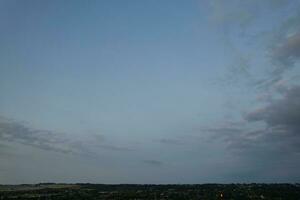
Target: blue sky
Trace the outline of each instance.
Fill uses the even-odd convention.
[[[195,183],[218,182],[299,182],[300,175],[297,169],[300,165],[299,137],[300,123],[299,89],[300,25],[300,2],[276,0],[256,1],[177,1],[119,1],[39,1],[1,0],[0,5],[0,90],[2,94],[0,100],[0,179],[4,183],[67,182],[123,183]]]

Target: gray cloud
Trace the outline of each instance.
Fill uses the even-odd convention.
[[[296,61],[294,60],[299,59],[300,55],[300,33],[297,33],[293,35],[286,38],[281,45],[280,45],[275,49],[274,50],[273,55],[273,59],[274,59],[282,64],[286,65],[291,65]]]
[[[285,133],[283,134],[288,134],[299,135],[300,127],[300,86],[294,86],[285,91],[283,98],[271,101],[266,107],[251,112],[246,115],[245,119],[251,122],[257,121],[261,121],[266,123],[269,129],[276,130]]]
[[[71,138],[66,134],[48,130],[35,129],[24,123],[18,122],[14,120],[1,117],[0,120],[0,141],[10,142],[17,143],[34,147],[42,150],[51,151],[62,153],[82,154],[91,156],[97,154],[97,150],[102,149],[112,151],[120,151],[124,152],[128,151],[132,151],[133,149],[108,143],[103,135],[88,135],[87,139]]]
[[[217,144],[222,142],[236,162],[242,165],[242,167],[235,170],[236,175],[230,173],[229,176],[236,176],[240,181],[240,177],[246,177],[247,182],[256,174],[258,178],[264,181],[275,178],[274,180],[278,179],[284,171],[292,175],[290,176],[292,179],[299,180],[300,174],[296,169],[300,166],[299,158],[300,148],[300,141],[298,136],[288,134],[278,128],[262,127],[257,127],[245,126],[241,132],[233,131],[232,133],[229,129],[224,132],[222,131],[222,127],[211,129],[214,138],[213,143],[216,139]]]
[[[220,141],[219,140],[223,141],[228,149],[240,152],[248,149],[253,147],[257,138],[253,137],[250,136],[249,131],[246,127],[240,127],[239,125],[235,124],[231,124],[227,126],[217,126],[213,128],[208,128],[201,130],[212,134],[210,138],[210,142]]]
[[[267,34],[268,39],[268,46],[267,51],[269,55],[270,63],[270,69],[267,75],[262,79],[255,83],[260,87],[267,88],[271,87],[279,81],[281,81],[287,71],[293,69],[300,57],[300,8],[298,8],[298,14],[289,17],[282,23],[276,28],[271,31],[271,32]]]
[[[73,149],[70,149],[67,145],[69,141],[60,134],[52,131],[46,130],[35,129],[31,128],[23,123],[17,122],[13,120],[6,119],[2,117],[0,120],[0,139],[3,141],[20,143],[20,144],[32,146],[38,148],[45,150],[49,150],[64,153],[69,153],[73,151]]]
[[[272,86],[283,79],[285,73],[295,67],[296,62],[299,60],[300,56],[300,33],[298,29],[298,32],[294,33],[290,36],[285,36],[289,34],[288,32],[284,32],[284,36],[281,36],[277,41],[273,41],[274,43],[271,47],[270,53],[271,55],[271,62],[272,66],[271,73],[269,73],[268,77],[257,84],[262,84],[268,87]],[[300,20],[300,17],[298,17],[298,20]]]
[[[267,61],[269,69],[267,73],[257,73],[253,78],[251,85],[263,90],[258,90],[263,93],[258,96],[259,101],[253,103],[265,104],[258,109],[248,112],[242,120],[245,126],[241,126],[232,124],[221,125],[201,130],[211,133],[210,142],[220,142],[238,159],[240,163],[244,163],[255,174],[260,174],[262,178],[266,173],[268,177],[279,177],[281,173],[288,171],[293,175],[290,176],[299,179],[299,172],[293,169],[300,166],[299,158],[300,148],[300,85],[291,85],[297,83],[300,77],[287,73],[294,69],[299,65],[300,51],[300,14],[292,16],[288,16],[284,22],[275,27],[269,32],[263,34],[264,36],[262,49],[258,49],[258,56]],[[242,70],[244,68],[238,67],[242,71],[237,71],[230,72],[234,78],[239,77],[245,77]],[[245,66],[250,70],[250,66],[246,63],[242,63],[242,67]],[[242,175],[249,177],[248,172],[242,172]],[[269,57],[263,55],[266,49]],[[258,71],[262,72],[263,68]]]
[[[279,177],[281,172],[293,171],[291,177],[300,177],[298,172],[290,169],[300,166],[299,158],[300,148],[300,94],[299,77],[294,72],[299,65],[300,51],[300,2],[282,0],[274,1],[225,1],[214,0],[212,4],[213,11],[212,16],[224,32],[225,44],[234,60],[233,66],[227,69],[229,75],[224,78],[226,82],[231,84],[234,88],[246,87],[245,89],[258,98],[250,102],[261,105],[259,109],[247,111],[243,118],[237,121],[243,125],[223,123],[214,125],[213,127],[202,129],[201,132],[211,133],[209,141],[225,148],[224,151],[228,152],[241,163],[245,163],[245,167],[249,167],[250,175],[247,170],[238,175],[243,175],[249,179],[253,174],[259,174],[262,178],[266,173],[268,177]],[[266,12],[276,14],[287,11],[291,11],[273,25],[267,19]],[[264,27],[259,26],[264,21],[268,21],[268,25]],[[248,45],[254,47],[252,52]],[[262,64],[256,61],[263,60]]]
[[[219,0],[215,0],[211,2],[211,17],[221,28],[224,33],[224,44],[233,60],[232,64],[228,65],[228,70],[224,77],[221,78],[222,86],[233,85],[236,87],[244,84],[254,86],[258,88],[267,89],[277,82],[283,79],[285,72],[293,68],[300,55],[300,4],[293,1],[274,0],[260,1],[239,1],[233,0],[224,2]],[[262,30],[252,29],[248,31],[251,28],[255,28],[260,21],[266,18],[265,13],[270,12],[275,13],[279,11],[283,12],[292,2],[297,11],[296,13],[291,13],[281,22],[270,30],[267,26]],[[255,65],[255,59],[260,57],[263,59],[269,59],[270,65],[261,68],[263,71],[268,70],[267,73],[260,73],[259,75],[252,65]],[[256,45],[257,51],[246,51],[234,42],[237,36],[239,41],[248,46],[249,44]],[[264,53],[267,52],[268,58]]]
[[[300,86],[296,85],[281,91],[281,98],[273,99],[267,102],[265,106],[247,113],[244,117],[245,122],[241,123],[246,125],[242,126],[237,124],[229,124],[225,126],[217,126],[212,128],[202,129],[204,131],[212,133],[212,141],[217,140],[222,140],[226,145],[228,149],[240,152],[251,152],[255,151],[268,152],[266,151],[281,153],[291,153],[300,151]],[[252,123],[260,123],[256,125]]]

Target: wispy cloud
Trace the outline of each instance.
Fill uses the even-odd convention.
[[[225,1],[215,0],[211,2],[211,18],[216,22],[223,33],[224,48],[230,52],[229,56],[233,60],[227,67],[227,72],[221,78],[222,86],[226,86],[230,85],[235,87],[246,84],[246,86],[253,85],[257,88],[268,89],[284,78],[286,72],[293,68],[300,56],[300,50],[299,46],[300,40],[300,4],[293,1],[272,0],[264,1],[238,1],[234,0],[223,2]],[[265,13],[270,12],[275,14],[281,12],[285,12],[291,3],[296,11],[285,16],[283,20],[274,25],[256,28],[266,17]],[[256,66],[258,58],[267,61],[261,66]],[[255,51],[247,46],[255,46]]]
[[[28,126],[23,123],[1,117],[0,122],[0,139],[3,141],[21,143],[19,144],[27,145],[41,149],[45,150],[49,150],[64,153],[69,153],[74,152],[75,148],[70,148],[69,144],[69,140],[63,136],[63,134],[48,130],[35,129]]]
[[[293,69],[299,60],[300,56],[300,17],[300,7],[299,5],[297,14],[288,17],[281,23],[270,32],[267,34],[268,36],[267,48],[266,49],[268,56],[266,57],[269,61],[269,69],[267,74],[265,74],[265,77],[260,80],[256,81],[256,85],[260,88],[268,89],[273,87],[275,83],[282,81],[284,77],[288,71]]]
[[[17,143],[34,147],[42,150],[59,152],[60,153],[85,154],[97,154],[97,149],[104,149],[110,151],[117,151],[122,152],[131,151],[134,149],[126,147],[117,145],[106,141],[104,135],[94,135],[96,134],[86,136],[87,139],[80,139],[75,137],[71,137],[67,134],[49,130],[36,129],[24,123],[2,117],[0,119],[0,140],[8,142]]]

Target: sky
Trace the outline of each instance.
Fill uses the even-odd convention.
[[[218,0],[151,0],[109,0],[98,1],[70,0],[0,0],[0,184],[10,184],[52,182],[77,183],[81,182],[100,183],[179,184],[192,183],[300,182],[300,62],[300,0],[230,0],[226,1]]]

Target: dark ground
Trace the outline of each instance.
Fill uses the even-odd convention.
[[[191,185],[129,185],[125,184],[119,185],[89,184],[56,184],[46,183],[48,184],[26,185],[0,185],[0,200],[13,199],[25,199],[54,200],[94,200],[98,199],[113,200],[171,200],[210,200],[223,199],[246,200],[250,199],[281,200],[300,200],[300,184],[213,184]]]

